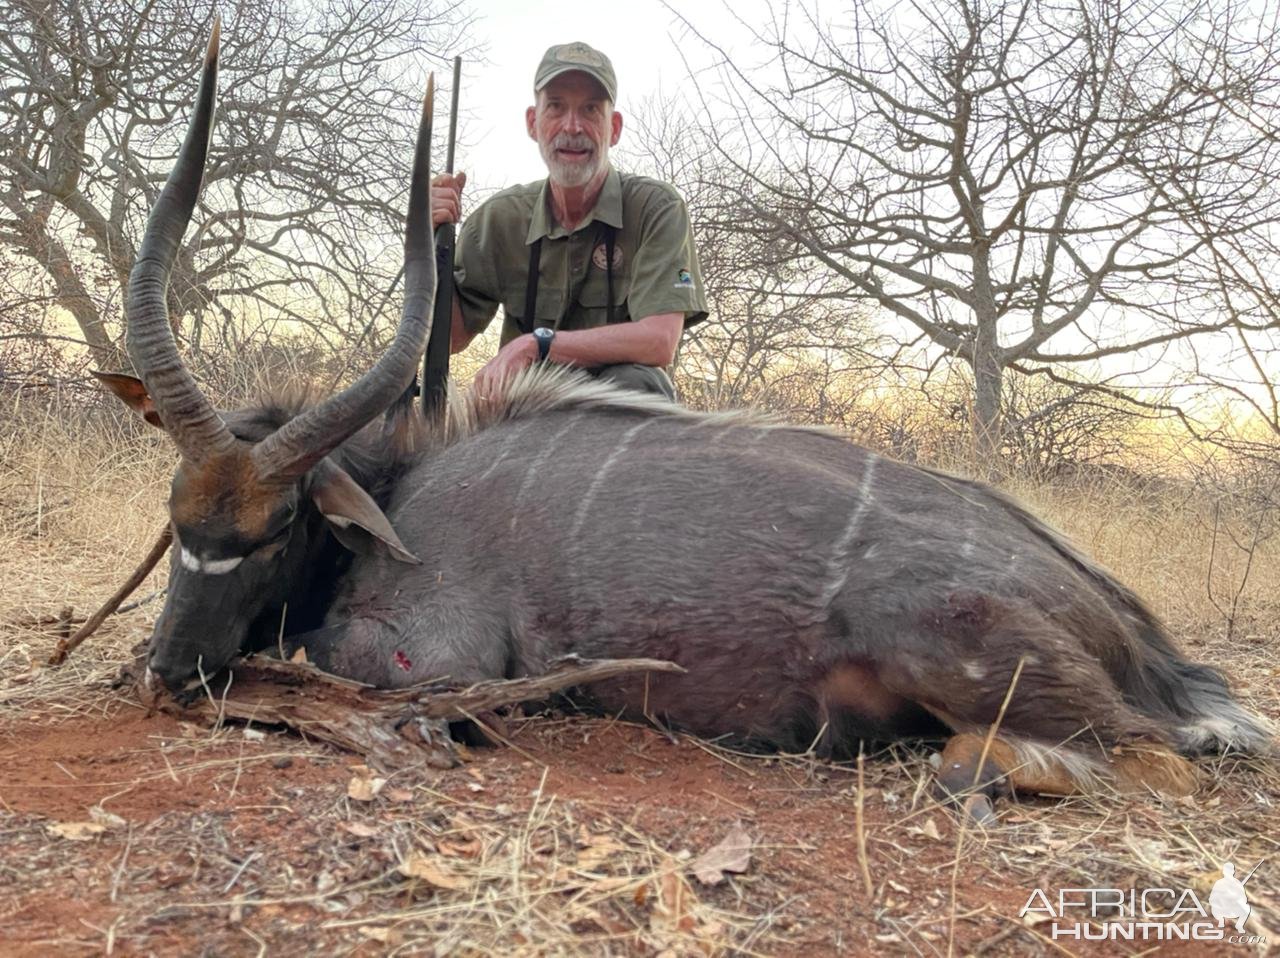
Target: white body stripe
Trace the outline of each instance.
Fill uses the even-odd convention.
[[[872,492],[872,485],[879,457],[872,456],[868,460],[858,491],[858,502],[840,536],[833,546],[827,563],[828,573],[831,578],[822,592],[822,607],[828,606],[846,585],[850,569],[848,553],[854,538],[874,500]]]
[[[589,509],[605,477],[615,465],[636,434],[657,419],[647,419],[627,430],[611,453],[594,476],[577,509],[569,536],[571,542],[577,538],[585,521]]]

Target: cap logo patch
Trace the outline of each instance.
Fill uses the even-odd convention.
[[[595,51],[584,44],[574,43],[562,46],[556,53],[556,58],[562,62],[600,68],[605,66],[603,58]]]

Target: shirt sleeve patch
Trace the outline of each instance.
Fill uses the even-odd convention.
[[[694,284],[690,271],[686,269],[680,269],[677,274],[677,278],[673,288],[692,288]]]

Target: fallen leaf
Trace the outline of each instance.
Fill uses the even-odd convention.
[[[90,841],[107,830],[107,826],[94,822],[62,822],[58,823],[49,823],[46,827],[48,832],[54,836],[76,841]]]
[[[291,655],[289,661],[295,664],[307,664],[308,660],[305,647],[299,646],[297,650]]]
[[[414,796],[412,791],[408,789],[397,787],[394,787],[385,789],[384,796],[391,801],[402,803],[414,802]]]
[[[348,784],[347,791],[348,797],[354,800],[365,802],[371,801],[381,792],[387,781],[385,778],[377,777],[365,766],[354,766],[353,770],[354,774]]]
[[[922,836],[935,841],[941,841],[942,837],[937,824],[932,818],[927,818],[923,826],[919,827],[912,826],[907,829],[908,833]]]
[[[439,888],[454,890],[468,887],[472,883],[465,877],[457,874],[439,859],[415,850],[399,863],[397,869],[404,877],[419,879]]]
[[[659,881],[659,892],[654,904],[654,911],[651,917],[651,927],[657,932],[665,932],[689,933],[696,925],[695,919],[690,913],[698,904],[697,898],[689,884],[679,872],[671,871],[662,875]]]
[[[355,821],[357,822],[344,822],[340,824],[341,828],[351,834],[358,837],[367,838],[374,837],[380,833],[380,829],[367,823]]]
[[[90,808],[89,813],[91,821],[108,829],[124,828],[127,824],[126,820],[119,816],[106,810],[98,805],[96,805]]]
[[[579,841],[586,846],[577,852],[576,867],[581,870],[592,871],[626,850],[626,846],[609,835],[588,835],[585,842]]]
[[[741,873],[746,871],[750,863],[750,856],[753,840],[738,821],[717,844],[700,855],[691,866],[694,875],[703,884],[714,885],[723,881],[726,873]]]
[[[454,857],[476,858],[484,848],[479,839],[474,839],[464,842],[457,842],[441,839],[436,842],[437,850],[442,854]]]
[[[589,907],[582,907],[579,913],[579,918],[591,921],[604,931],[615,936],[625,936],[633,930],[630,926]]]

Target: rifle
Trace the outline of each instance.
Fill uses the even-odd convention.
[[[456,236],[455,223],[444,223],[436,230],[435,239],[437,274],[437,285],[431,329],[424,357],[421,394],[422,411],[428,420],[442,416],[446,403],[449,366],[453,295],[453,272]],[[462,59],[455,56],[454,62],[449,131],[445,172],[452,174],[454,170],[456,135]]]

